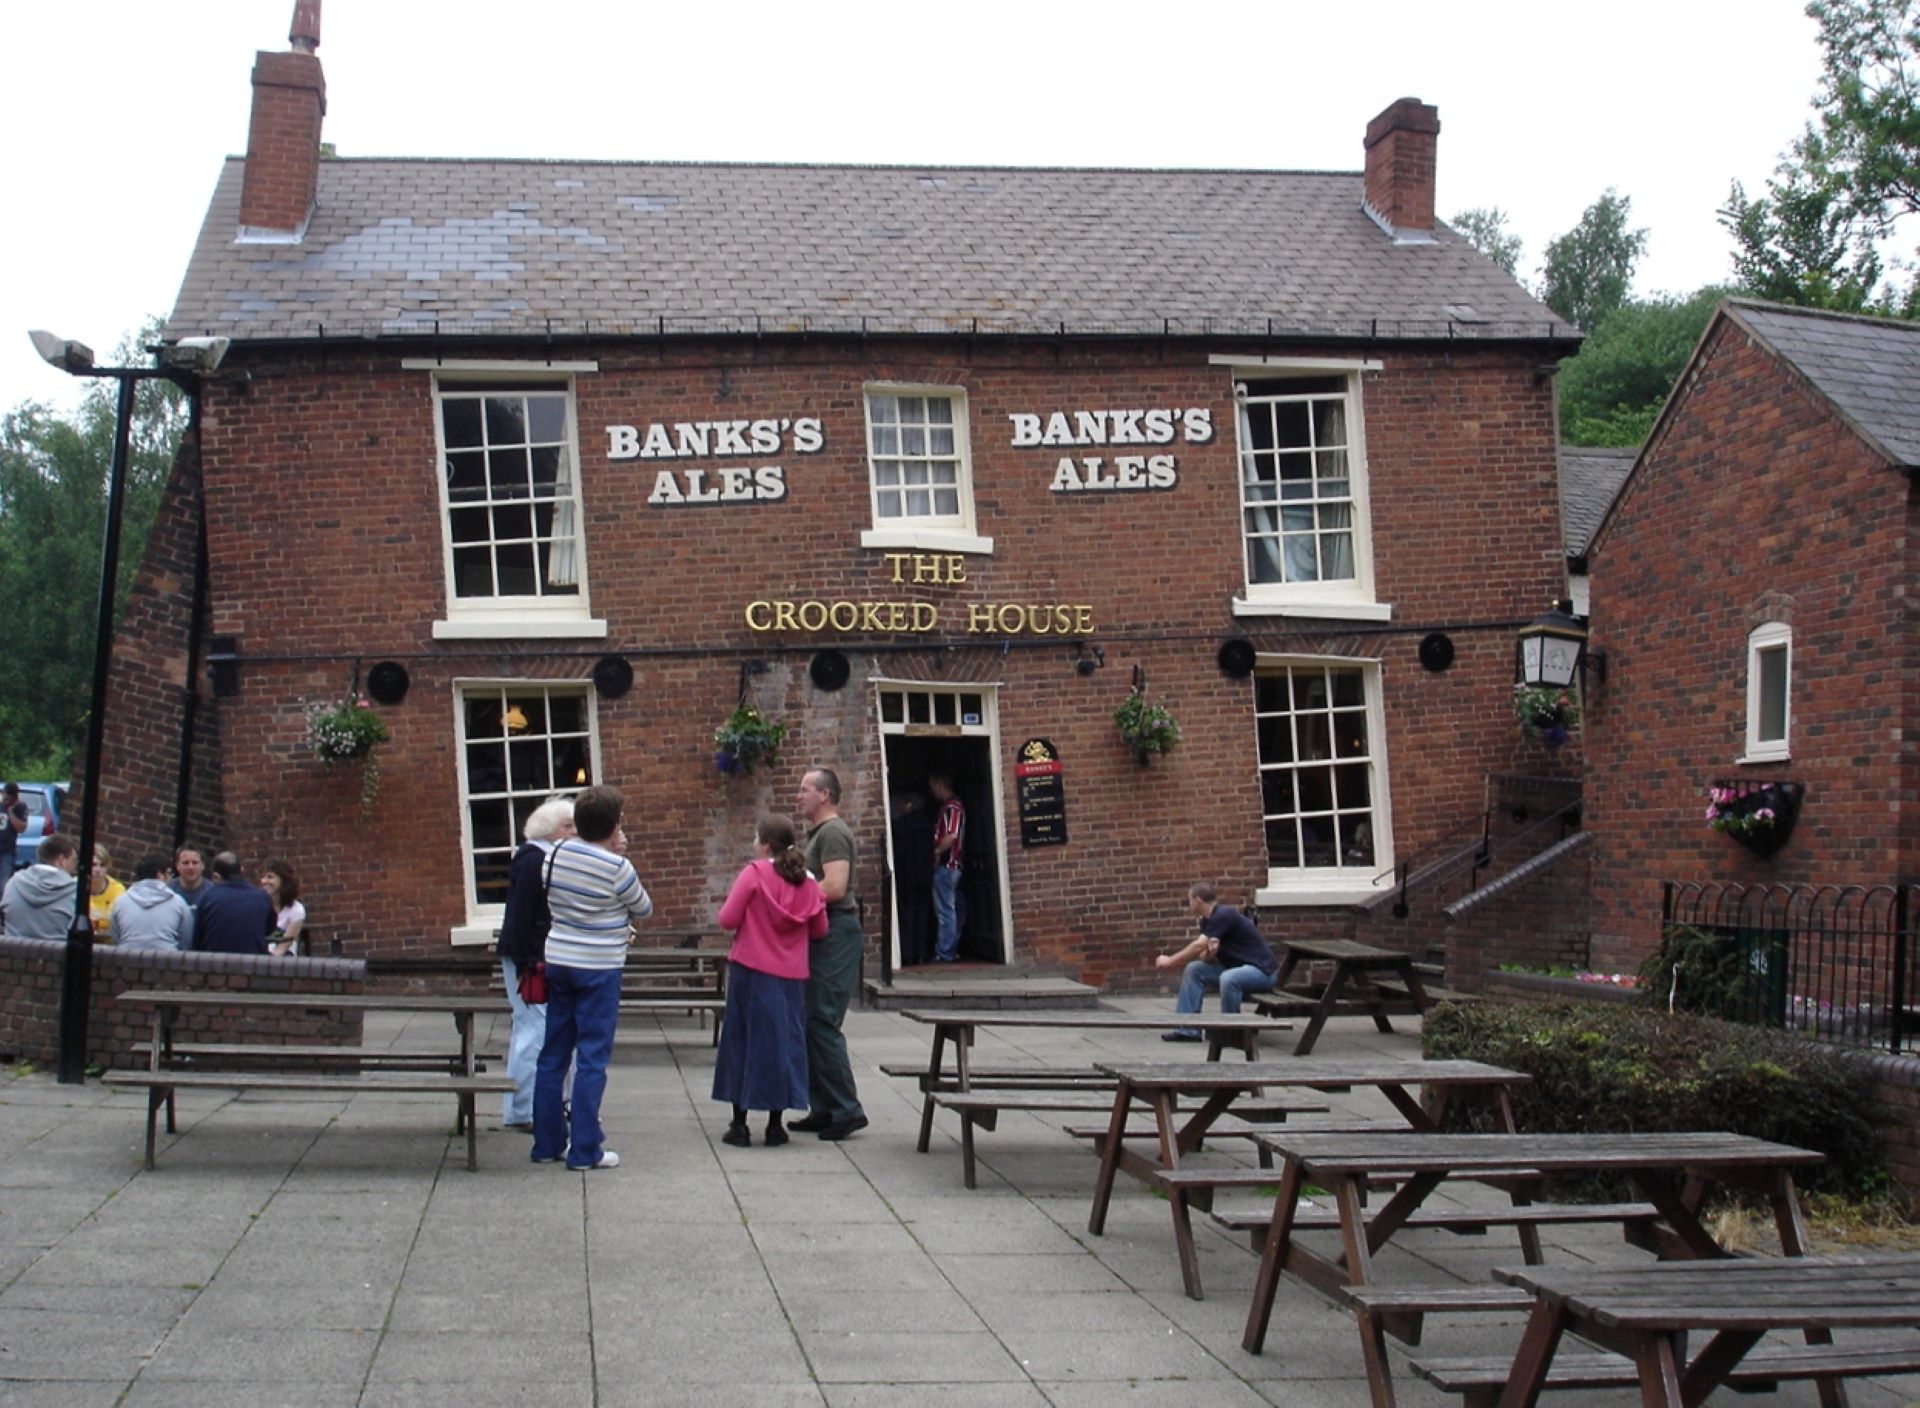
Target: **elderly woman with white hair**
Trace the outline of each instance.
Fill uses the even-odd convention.
[[[546,1004],[525,1002],[520,992],[519,975],[543,960],[545,942],[551,921],[543,869],[554,846],[574,833],[572,800],[556,796],[537,807],[523,823],[524,842],[510,860],[507,895],[498,946],[504,982],[512,1009],[512,1028],[507,1068],[516,1088],[503,1097],[503,1126],[528,1132],[533,1130],[533,1097],[538,1061],[546,1033]]]

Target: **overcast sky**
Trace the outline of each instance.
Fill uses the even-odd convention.
[[[916,7],[856,0],[712,5],[590,0],[324,0],[321,51],[329,93],[324,135],[343,156],[437,156],[1358,170],[1366,122],[1397,97],[1415,95],[1440,109],[1439,212],[1497,204],[1525,243],[1521,273],[1534,280],[1546,245],[1609,185],[1632,198],[1634,221],[1651,232],[1636,292],[1685,291],[1727,277],[1729,244],[1714,215],[1734,178],[1756,191],[1810,113],[1820,63],[1814,27],[1797,0],[1619,0],[1606,8],[1547,0],[1389,0],[1312,7],[1293,0],[1147,6],[1055,0]],[[76,385],[34,357],[25,330],[43,326],[108,353],[144,316],[169,311],[224,155],[245,151],[254,51],[286,49],[293,0],[94,0],[7,8],[0,25],[0,154],[13,215],[0,226],[0,410],[29,399],[70,403]]]

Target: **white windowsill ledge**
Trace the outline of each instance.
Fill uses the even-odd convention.
[[[453,927],[450,932],[450,943],[455,947],[489,945],[495,941],[495,934],[501,921],[495,920]]]
[[[602,639],[609,635],[605,619],[576,618],[501,617],[491,618],[437,620],[432,623],[433,639],[589,638]]]
[[[1735,760],[1735,766],[1772,765],[1791,761],[1791,755],[1788,750],[1749,753]]]
[[[862,531],[861,544],[862,548],[904,549],[990,555],[994,550],[993,538],[953,531],[921,528],[881,528]]]
[[[1262,887],[1255,892],[1254,902],[1262,907],[1351,906],[1361,904],[1386,892],[1385,888],[1368,883],[1341,884],[1336,883],[1310,888],[1290,888]]]
[[[1248,599],[1236,596],[1232,602],[1232,613],[1237,617],[1283,617],[1386,622],[1392,619],[1393,607],[1390,603],[1318,601],[1280,602]]]

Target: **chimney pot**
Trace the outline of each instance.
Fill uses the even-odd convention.
[[[1439,123],[1437,108],[1410,96],[1394,102],[1369,123],[1365,135],[1364,205],[1370,215],[1402,243],[1430,243],[1435,225],[1435,180]]]

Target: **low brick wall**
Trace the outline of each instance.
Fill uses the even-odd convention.
[[[145,1065],[130,1049],[150,1036],[149,1013],[117,1003],[120,992],[143,988],[332,994],[358,993],[365,989],[365,964],[359,960],[324,958],[267,958],[238,955],[128,951],[101,944],[93,949],[87,1060],[118,1070]],[[63,942],[0,937],[0,1058],[56,1064]],[[361,1013],[262,1012],[235,1008],[182,1011],[173,1030],[180,1040],[359,1044],[362,1030]]]

